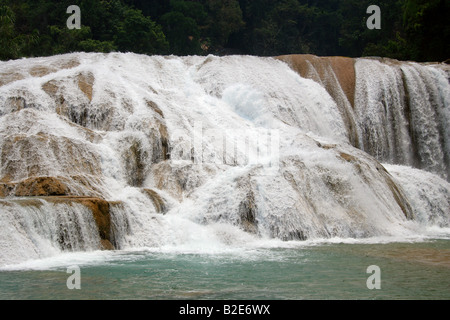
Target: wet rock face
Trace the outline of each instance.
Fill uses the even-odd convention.
[[[297,72],[302,76],[306,78],[310,78],[324,85],[330,94],[335,100],[339,100],[339,88],[341,89],[352,106],[354,106],[354,100],[356,79],[355,72],[355,59],[343,57],[319,57],[312,55],[287,55],[277,57],[277,58],[287,63]]]
[[[295,71],[305,78],[311,79],[321,84],[327,91],[337,104],[346,126],[348,138],[353,145],[359,148],[357,125],[354,118],[355,94],[356,77],[355,70],[355,59],[342,57],[319,57],[311,55],[284,55],[276,58],[285,62]]]
[[[250,191],[247,195],[245,199],[240,203],[238,208],[241,220],[240,223],[243,229],[248,232],[257,234],[257,222],[256,218],[257,214],[257,205],[255,201],[253,193]]]
[[[14,195],[17,197],[42,196],[64,196],[69,194],[69,189],[64,182],[54,177],[39,177],[33,178],[26,179],[18,183],[17,184],[14,191]]]
[[[123,161],[125,165],[125,170],[128,174],[127,177],[127,181],[130,186],[141,187],[145,178],[144,176],[146,167],[145,164],[146,163],[145,159],[148,155],[147,151],[143,149],[142,144],[138,141],[135,140],[128,143],[129,147],[123,151]]]
[[[161,195],[159,195],[157,191],[150,189],[145,189],[144,187],[143,191],[151,200],[154,205],[155,208],[157,213],[165,214],[167,212],[168,208],[168,207],[165,201]]]
[[[9,194],[8,185],[1,183],[0,184],[0,198],[6,197]]]
[[[91,72],[87,72],[85,73],[81,73],[77,75],[77,83],[79,88],[84,94],[88,99],[90,102],[92,101],[94,80],[95,80],[94,76]]]
[[[13,181],[23,179],[34,176],[48,176],[58,171],[70,175],[82,174],[99,175],[100,171],[99,160],[98,155],[83,142],[64,137],[53,136],[42,133],[34,135],[11,135],[4,138],[0,143],[0,147],[2,151],[0,158],[0,164],[2,167],[3,180],[6,177]]]

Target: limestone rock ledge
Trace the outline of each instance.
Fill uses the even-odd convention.
[[[5,179],[4,181],[0,180],[0,197],[36,197],[59,196],[80,196],[97,198],[100,197],[101,193],[95,185],[99,183],[97,177],[83,176],[73,176],[65,177],[59,176],[57,177],[41,176],[31,177],[19,181],[11,182]]]

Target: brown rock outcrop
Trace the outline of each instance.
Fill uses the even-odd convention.
[[[93,74],[89,72],[90,73],[80,73],[77,77],[78,86],[80,90],[84,93],[89,100],[90,101],[92,101],[93,91],[94,78]]]
[[[253,192],[251,189],[245,198],[239,205],[238,211],[240,215],[240,223],[243,229],[247,232],[256,234],[258,229],[257,228],[257,222],[256,217],[257,211],[257,207]]]
[[[0,156],[0,165],[2,166],[4,176],[0,178],[3,181],[7,175],[9,181],[17,181],[26,179],[30,177],[51,176],[57,167],[64,168],[66,175],[85,175],[100,176],[100,166],[98,156],[84,143],[64,137],[49,135],[44,133],[40,133],[35,135],[9,135],[0,142],[0,148],[2,152]]]
[[[326,58],[329,62],[334,72],[338,79],[342,89],[347,97],[352,106],[354,107],[355,101],[354,102],[355,96],[356,75],[355,70],[355,60],[351,58],[343,57],[330,57]]]
[[[343,57],[319,57],[312,55],[285,55],[276,58],[285,62],[295,71],[303,77],[316,81],[324,87],[336,103],[339,109],[347,129],[349,139],[354,146],[358,147],[358,140],[357,126],[353,114],[353,110],[355,102],[355,90],[356,82],[355,59]]]
[[[354,66],[355,60],[351,58],[343,57],[319,57],[312,55],[289,55],[277,57],[277,58],[289,64],[292,69],[299,73],[302,77],[314,80],[323,84],[331,96],[335,98],[336,93],[335,88],[331,88],[334,84],[330,71],[335,75],[342,89],[351,105],[354,106],[354,98],[356,79],[356,75]]]
[[[158,213],[163,213],[163,214],[167,212],[167,207],[165,202],[163,198],[155,191],[151,189],[143,189],[144,193],[151,199],[155,207],[155,208]]]
[[[7,72],[1,72],[0,75],[0,87],[15,81],[21,80],[25,78],[25,76],[19,73],[11,71],[10,72],[6,71]]]
[[[14,192],[14,195],[18,197],[37,196],[61,196],[70,194],[69,189],[64,181],[67,180],[63,178],[49,177],[33,177],[22,181],[16,184]]]
[[[40,176],[38,177],[32,177],[16,182],[11,182],[5,177],[0,183],[0,197],[37,197],[60,196],[75,196],[86,195],[92,197],[99,197],[102,192],[98,189],[95,184],[100,182],[93,177],[76,176],[64,177],[56,177]]]
[[[5,197],[6,197],[9,192],[8,193],[6,184],[0,183],[0,198]]]
[[[71,57],[66,58],[64,57],[59,57],[58,61],[54,61],[51,66],[49,65],[42,65],[40,60],[35,60],[36,64],[31,66],[28,70],[21,70],[15,67],[3,69],[5,70],[0,73],[0,87],[13,82],[25,79],[29,75],[33,77],[42,77],[47,75],[59,71],[57,70],[69,69],[77,67],[80,63],[77,58]]]

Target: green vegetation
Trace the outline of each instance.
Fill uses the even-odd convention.
[[[298,53],[308,53],[322,56],[341,55],[352,57],[367,56],[383,56],[405,60],[428,61],[442,61],[450,58],[450,1],[445,0],[266,0],[59,0],[0,0],[0,59],[5,60],[23,57],[51,55],[75,51],[98,52],[109,52],[116,51],[149,54],[199,55],[214,54],[247,54],[265,56]],[[365,12],[370,4],[376,4],[381,8],[382,30],[369,30],[366,26],[366,21],[370,15]],[[70,15],[66,13],[67,7],[74,4],[81,8],[81,29],[68,30],[66,21]]]

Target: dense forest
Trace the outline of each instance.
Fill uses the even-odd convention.
[[[296,53],[307,53],[323,56],[340,55],[352,57],[369,56],[382,56],[405,60],[428,61],[442,61],[450,58],[450,1],[443,0],[271,0],[61,0],[0,0],[0,59],[5,60],[23,57],[44,56],[77,51],[94,52],[133,52],[146,54],[203,55],[244,54],[266,56]],[[370,4],[377,4],[381,10],[381,29],[370,30],[365,23],[370,16],[366,11]],[[66,22],[70,15],[66,11],[70,5],[78,5],[81,10],[81,29],[67,29]]]

